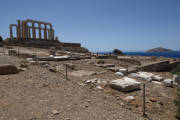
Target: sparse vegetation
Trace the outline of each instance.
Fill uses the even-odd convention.
[[[172,70],[172,73],[175,74],[180,75],[180,64],[178,64],[177,67]]]
[[[174,100],[176,107],[177,105],[177,109],[176,118],[179,119],[180,119],[180,90],[177,95],[177,97],[175,101]]]
[[[113,52],[113,54],[118,55],[124,55],[122,51],[118,49],[114,49]]]
[[[175,105],[177,106],[177,110],[176,117],[178,119],[180,119],[180,91],[178,91],[177,97],[175,101]],[[177,67],[172,70],[172,73],[175,74],[180,75],[180,64],[178,64]]]

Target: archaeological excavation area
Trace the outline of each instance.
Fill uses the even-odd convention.
[[[0,48],[0,120],[175,120],[176,108],[174,101],[177,95],[179,77],[169,72],[180,63],[180,59],[174,59],[162,57],[151,57],[105,54],[91,53],[79,43],[69,43],[63,42],[56,37],[55,36],[55,31],[51,23],[32,20],[18,20],[16,24],[10,24],[10,37],[5,40]],[[15,27],[15,33],[13,30]]]

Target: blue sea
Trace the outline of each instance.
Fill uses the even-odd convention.
[[[154,53],[140,52],[123,52],[124,54],[128,55],[137,56],[135,55],[140,56],[153,56],[162,57],[160,56],[164,57],[175,58],[180,58],[180,51],[176,52],[166,52]],[[101,54],[107,54],[112,52],[98,52]]]

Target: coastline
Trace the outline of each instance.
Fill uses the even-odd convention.
[[[153,52],[153,53],[141,51],[135,52],[130,52],[126,51],[122,53],[126,54],[124,55],[137,56],[153,56],[160,57],[175,58],[180,58],[180,51],[166,52]],[[109,51],[106,51],[108,52],[97,52],[95,53],[104,54],[109,54],[113,52]]]

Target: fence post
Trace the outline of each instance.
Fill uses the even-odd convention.
[[[145,84],[143,82],[143,115],[145,118],[146,114],[146,106],[145,93]]]
[[[66,81],[68,79],[67,72],[67,64],[65,64],[66,68]]]

